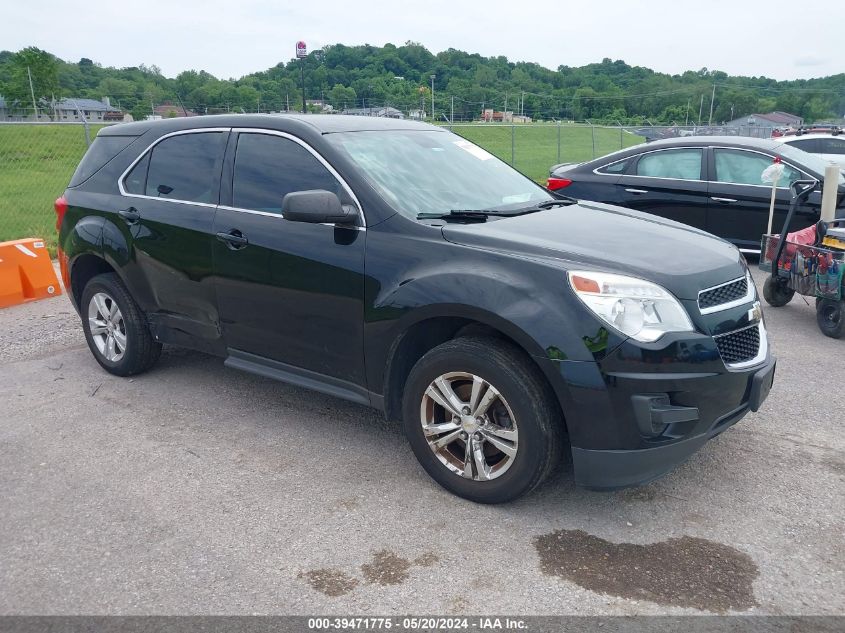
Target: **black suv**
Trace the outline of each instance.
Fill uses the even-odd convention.
[[[771,386],[774,370],[757,296],[744,259],[733,245],[695,229],[631,210],[555,196],[480,148],[443,129],[414,122],[351,116],[228,115],[125,124],[101,130],[57,204],[61,271],[95,359],[110,373],[128,377],[154,365],[164,344],[184,346],[226,358],[224,364],[381,409],[389,419],[402,421],[415,456],[436,481],[459,496],[488,503],[508,501],[537,487],[564,454],[571,452],[576,482],[599,489],[638,484],[664,474],[708,440],[760,406]]]

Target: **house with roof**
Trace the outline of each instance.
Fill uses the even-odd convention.
[[[86,119],[89,123],[96,123],[119,122],[124,121],[126,115],[118,108],[112,106],[109,97],[105,97],[101,100],[82,98],[64,98],[58,101],[50,102],[43,99],[38,102],[38,121],[49,122],[81,122]],[[35,122],[36,118],[31,103],[23,102],[9,103],[0,96],[0,121],[10,121]]]
[[[80,122],[86,120],[90,123],[119,122],[124,120],[124,114],[120,109],[112,106],[109,97],[105,97],[101,100],[81,98],[65,98],[55,103],[52,109],[54,113],[55,120],[59,122]]]
[[[786,112],[778,111],[763,114],[757,113],[735,119],[726,123],[725,127],[742,128],[757,128],[770,131],[777,128],[782,128],[797,127],[803,124],[803,118]]]
[[[184,108],[180,105],[169,102],[166,102],[155,107],[152,114],[161,118],[178,118],[199,116],[196,112]]]
[[[385,107],[361,108],[349,108],[342,110],[341,114],[357,116],[365,116],[382,117],[398,119],[404,119],[405,115],[399,110],[393,107],[387,106]]]

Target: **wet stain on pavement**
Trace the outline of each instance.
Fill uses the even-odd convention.
[[[430,567],[437,563],[440,560],[438,555],[432,552],[428,552],[416,558],[413,562],[414,565],[424,567]]]
[[[746,609],[757,605],[753,592],[753,581],[759,573],[755,562],[746,554],[726,545],[703,539],[686,536],[646,545],[626,543],[616,544],[580,530],[560,530],[535,538],[533,542],[539,555],[541,571],[545,574],[571,581],[588,590],[630,599],[646,600],[660,604],[719,612]]]
[[[314,589],[330,597],[338,597],[346,594],[353,590],[359,583],[357,579],[338,569],[318,569],[298,574],[298,578],[304,578],[310,585]]]
[[[409,576],[409,571],[411,567],[411,563],[409,560],[402,558],[392,551],[384,549],[374,553],[372,563],[366,563],[361,566],[361,570],[366,580],[370,583],[383,585],[395,585],[404,582]]]
[[[832,456],[828,456],[823,459],[823,463],[827,466],[830,471],[836,474],[841,475],[845,475],[845,461]]]

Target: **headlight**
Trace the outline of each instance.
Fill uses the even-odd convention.
[[[570,271],[568,275],[570,285],[580,300],[595,314],[619,332],[640,342],[654,342],[665,333],[695,331],[686,311],[674,296],[662,287],[641,279],[614,274],[584,271]]]

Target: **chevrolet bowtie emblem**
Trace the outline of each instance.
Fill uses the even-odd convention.
[[[762,320],[763,316],[761,305],[759,301],[758,301],[753,304],[752,308],[748,312],[748,319],[750,323],[756,323]]]

